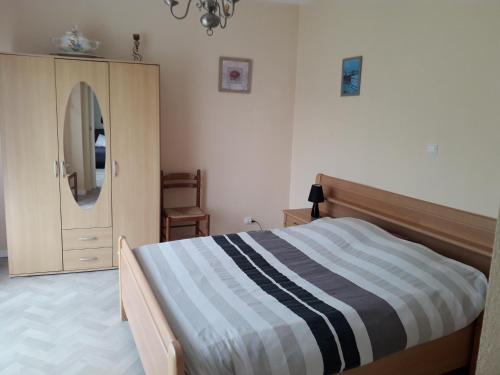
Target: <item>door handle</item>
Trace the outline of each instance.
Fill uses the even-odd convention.
[[[55,177],[59,177],[59,164],[57,160],[54,160],[53,168],[53,172]]]
[[[112,173],[114,177],[117,177],[118,173],[118,164],[116,160],[113,160],[112,165]]]
[[[83,257],[79,259],[80,261],[85,262],[97,261],[98,259],[98,257]]]
[[[80,237],[79,240],[82,241],[95,241],[99,238],[95,236],[87,236],[85,237]]]
[[[65,162],[64,160],[60,162],[60,173],[62,177],[66,177],[66,169]]]

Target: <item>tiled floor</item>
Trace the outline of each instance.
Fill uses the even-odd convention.
[[[144,374],[127,322],[120,322],[118,310],[118,272],[114,270],[71,274],[15,278],[9,279],[6,258],[0,258],[0,375],[17,374],[23,375],[40,374],[62,375],[71,374],[95,375],[100,374]]]

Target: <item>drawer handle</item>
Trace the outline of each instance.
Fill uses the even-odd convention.
[[[78,259],[83,262],[88,262],[97,261],[98,259],[98,257],[85,257]]]
[[[95,236],[87,236],[85,237],[80,237],[79,240],[82,241],[95,241],[99,239]]]

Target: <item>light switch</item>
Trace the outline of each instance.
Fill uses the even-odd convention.
[[[439,149],[439,145],[437,144],[427,144],[426,147],[427,152],[430,156],[435,157],[438,155]]]

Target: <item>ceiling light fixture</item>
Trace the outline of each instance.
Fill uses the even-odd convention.
[[[223,29],[227,26],[227,21],[234,15],[236,3],[240,0],[197,0],[196,6],[200,11],[204,12],[200,19],[201,24],[205,27],[208,35],[212,36],[215,28],[220,27]],[[179,15],[173,10],[179,4],[179,0],[164,0],[164,3],[169,7],[172,14],[176,19],[181,20],[187,17],[192,1],[193,0],[188,0],[184,14]]]

